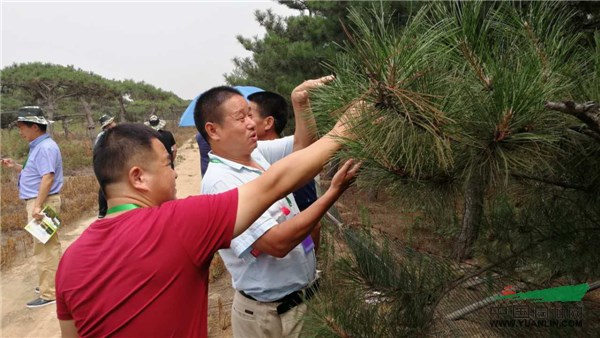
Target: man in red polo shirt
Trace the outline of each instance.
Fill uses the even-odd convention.
[[[275,164],[259,178],[236,189],[216,195],[202,195],[175,201],[175,172],[171,167],[170,158],[155,131],[142,125],[124,124],[107,131],[94,155],[94,171],[107,197],[109,209],[106,217],[93,223],[66,251],[60,263],[57,275],[57,311],[63,337],[90,336],[186,336],[203,337],[207,335],[207,300],[208,270],[213,254],[219,249],[229,247],[230,240],[244,231],[275,201],[313,178],[340,145],[335,138],[348,136],[347,125],[339,121],[332,131],[309,147],[294,153]],[[338,176],[340,188],[355,176],[359,166],[353,164]]]

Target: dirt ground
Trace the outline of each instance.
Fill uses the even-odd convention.
[[[34,290],[36,286],[37,277],[29,252],[24,257],[14,263],[12,267],[2,273],[0,279],[1,305],[1,316],[0,337],[60,337],[60,331],[55,306],[48,306],[36,309],[25,308],[25,304],[36,297]],[[217,278],[212,278],[209,288],[209,337],[231,337],[230,318],[230,309],[233,293],[229,274],[225,270]],[[177,197],[183,198],[200,192],[200,181],[198,148],[193,138],[179,147],[176,169],[178,173],[177,184]],[[94,221],[96,217],[84,217],[75,225],[69,226],[67,231],[60,234],[63,251]]]

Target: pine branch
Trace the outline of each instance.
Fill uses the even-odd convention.
[[[539,39],[535,34],[532,28],[526,20],[523,24],[527,32],[527,36],[531,41],[542,64],[542,68],[544,69],[544,78],[546,78],[548,74],[548,59],[546,55],[542,50],[541,43]]]
[[[581,125],[583,126],[578,126],[570,127],[569,129],[589,137],[595,139],[596,141],[600,142],[600,134],[598,134],[586,127],[588,126],[584,125]]]
[[[325,316],[325,321],[327,324],[338,337],[345,338],[351,338],[351,335],[350,335],[343,330],[335,321],[331,316]]]
[[[576,103],[572,101],[554,102],[548,101],[544,103],[546,109],[558,111],[574,116],[590,127],[595,133],[600,134],[600,112],[597,102],[591,101],[584,103]]]
[[[463,55],[467,61],[473,68],[476,74],[484,86],[486,90],[491,91],[493,88],[492,84],[492,80],[486,75],[482,65],[480,61],[472,50],[467,44],[466,40],[461,40],[458,46]]]
[[[511,120],[514,114],[513,115],[512,109],[509,109],[503,116],[501,121],[500,122],[496,127],[496,129],[494,133],[494,142],[498,142],[503,140],[511,134],[510,125]]]

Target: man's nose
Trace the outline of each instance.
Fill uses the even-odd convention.
[[[249,129],[255,129],[256,125],[255,121],[249,116],[247,116],[246,119],[246,127]]]

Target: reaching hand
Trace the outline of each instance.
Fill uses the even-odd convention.
[[[334,189],[338,190],[338,193],[341,194],[349,187],[356,177],[359,170],[363,162],[357,162],[352,159],[350,159],[344,163],[342,167],[338,169],[331,182],[330,189]]]
[[[308,91],[323,85],[335,79],[335,76],[331,75],[323,77],[317,79],[313,79],[305,81],[299,85],[292,91],[291,97],[293,104],[306,104],[308,101],[309,93]]]
[[[339,136],[347,138],[354,138],[357,136],[352,134],[351,130],[352,123],[357,123],[354,121],[360,121],[363,114],[367,114],[368,111],[366,102],[361,100],[353,103],[344,113],[339,119],[334,127],[332,131],[334,136]]]

